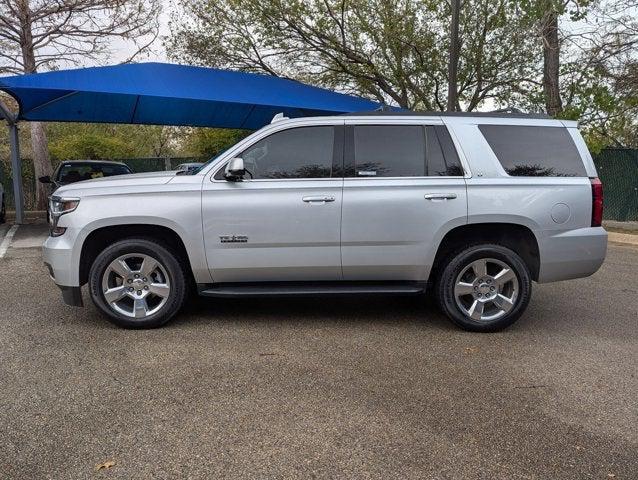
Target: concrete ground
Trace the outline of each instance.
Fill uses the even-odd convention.
[[[536,286],[528,311],[515,326],[499,334],[471,334],[456,329],[421,297],[275,300],[193,300],[175,322],[157,331],[118,330],[102,318],[88,300],[85,309],[66,307],[46,273],[34,244],[42,241],[43,226],[21,226],[0,262],[0,479],[288,478],[579,479],[638,479],[638,248],[611,244],[605,266],[591,278]],[[7,229],[0,226],[0,243]]]

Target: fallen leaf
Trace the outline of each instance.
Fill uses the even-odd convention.
[[[105,469],[109,469],[113,467],[116,463],[115,461],[109,460],[110,461],[106,461],[97,465],[96,466],[95,470],[98,471]]]
[[[475,353],[479,351],[479,348],[477,347],[467,347],[464,349],[464,353],[467,354],[471,354]]]
[[[608,473],[607,477],[608,476],[610,478],[615,478],[616,476],[616,475],[612,473]]]

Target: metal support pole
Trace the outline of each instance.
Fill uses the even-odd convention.
[[[0,119],[4,118],[7,122],[9,131],[10,153],[12,168],[12,175],[14,190],[14,202],[16,214],[15,224],[20,224],[24,223],[24,200],[23,193],[21,160],[19,146],[19,136],[17,115],[11,112],[9,108],[0,99]]]
[[[9,130],[10,150],[12,170],[14,202],[16,215],[15,222],[16,224],[20,224],[24,223],[24,200],[23,193],[21,161],[19,149],[19,135],[17,122],[9,122],[8,126]]]

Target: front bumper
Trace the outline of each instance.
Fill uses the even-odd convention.
[[[78,306],[83,306],[79,281],[79,254],[73,249],[75,237],[73,229],[67,229],[66,233],[59,237],[48,237],[43,246],[43,259],[46,266],[52,279],[62,291],[62,296],[65,303],[69,305]]]

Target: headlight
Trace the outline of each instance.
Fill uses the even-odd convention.
[[[53,216],[60,216],[64,214],[69,213],[75,210],[80,202],[80,198],[59,197],[53,196],[50,199],[50,211]]]
[[[57,226],[58,221],[61,216],[74,211],[78,206],[80,202],[80,198],[70,197],[65,197],[51,196],[49,203],[49,213],[50,235],[54,237],[60,236],[65,233],[66,228]]]

